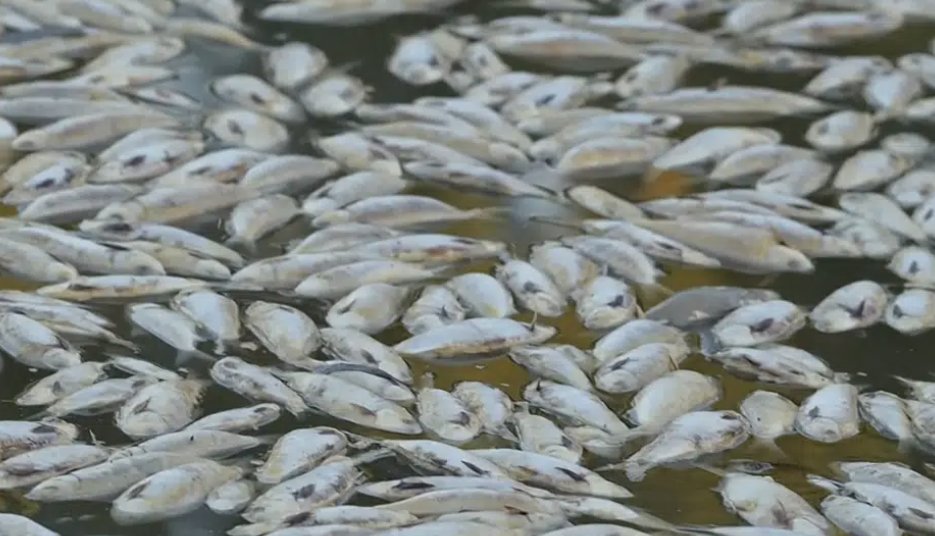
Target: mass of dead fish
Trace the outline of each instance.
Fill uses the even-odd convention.
[[[0,202],[9,209],[0,221],[0,272],[22,290],[0,290],[0,346],[11,400],[0,424],[0,487],[34,505],[0,514],[0,535],[82,534],[78,517],[45,517],[48,503],[91,502],[112,533],[206,515],[230,536],[423,535],[597,536],[657,534],[862,535],[935,534],[935,412],[935,380],[898,374],[880,386],[846,356],[806,344],[812,337],[871,337],[883,330],[902,341],[935,328],[935,150],[926,134],[935,124],[935,42],[914,42],[935,33],[933,0],[511,0],[484,5],[479,16],[458,0],[0,0]],[[319,28],[352,41],[382,21],[412,18],[425,24],[376,49],[386,73],[409,91],[384,98],[370,68],[332,61],[342,52],[316,37]],[[674,480],[679,494],[710,494],[736,523],[687,522],[668,505],[636,507],[645,478],[649,487]],[[891,460],[789,463],[789,445],[848,445],[872,436],[901,454]],[[856,268],[815,301],[765,287],[776,278],[816,279],[830,262]],[[671,273],[733,275],[751,283],[672,289]],[[886,41],[905,29],[913,39],[885,55],[854,55],[849,47]],[[701,471],[719,482],[711,488],[690,489],[686,471]]]

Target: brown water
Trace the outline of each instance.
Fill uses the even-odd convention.
[[[453,13],[400,18],[359,28],[335,29],[253,23],[261,40],[301,40],[322,48],[336,66],[353,64],[352,71],[374,87],[373,100],[384,102],[405,102],[427,93],[445,93],[445,88],[415,89],[396,81],[383,66],[398,37],[434,26]],[[898,374],[925,380],[935,368],[932,353],[935,334],[906,337],[882,325],[867,330],[830,336],[806,328],[788,342],[825,358],[836,371],[851,373],[856,383],[869,389],[899,389],[891,377]],[[730,453],[728,459],[755,459],[777,464],[773,477],[817,504],[824,493],[804,482],[806,473],[828,474],[828,462],[843,460],[902,461],[916,465],[925,460],[898,451],[897,445],[866,430],[860,436],[830,446],[793,436],[778,441],[784,455],[752,441]],[[674,290],[701,285],[744,285],[774,288],[785,298],[809,308],[838,286],[866,277],[896,288],[901,283],[877,261],[819,261],[814,275],[751,276],[720,270],[690,269],[669,265],[663,284]],[[166,523],[123,529],[110,521],[107,503],[74,503],[37,505],[12,492],[0,494],[0,511],[35,514],[37,520],[65,535],[195,536],[221,534],[238,520],[216,516],[204,509]],[[743,524],[724,510],[714,489],[719,478],[702,469],[664,468],[651,471],[643,482],[629,483],[621,472],[605,474],[635,492],[630,503],[677,524]],[[462,208],[511,203],[509,219],[466,222],[438,230],[509,242],[518,255],[525,255],[530,244],[564,234],[563,228],[528,221],[533,214],[567,219],[579,218],[585,214],[538,199],[512,201],[433,188],[419,189]],[[258,57],[225,47],[202,42],[193,44],[189,54],[175,61],[181,78],[173,83],[212,106],[217,103],[205,87],[212,78],[221,74],[258,71]],[[480,380],[499,386],[518,401],[529,376],[505,357],[475,365],[433,368],[414,361],[414,373],[435,372],[437,385],[444,388],[459,380]],[[700,186],[687,177],[669,173],[651,179],[605,180],[597,184],[633,201],[678,195],[696,190]],[[716,409],[734,409],[749,392],[761,388],[778,391],[799,403],[810,392],[767,386],[734,378],[699,356],[692,356],[684,366],[721,378],[724,393]],[[883,39],[850,48],[846,53],[877,54],[894,58],[906,53],[924,50],[935,29],[933,25],[915,25]],[[808,76],[751,74],[724,68],[705,66],[692,70],[687,85],[705,84],[720,79],[793,90],[802,86]],[[0,419],[27,419],[33,412],[15,406],[11,399],[38,376],[6,358],[0,381]],[[599,335],[582,329],[572,313],[548,322],[560,329],[556,341],[588,348]],[[305,222],[296,222],[264,241],[259,254],[272,255],[311,230]],[[126,440],[107,416],[74,421],[108,444],[123,444]],[[158,341],[138,333],[132,339],[142,346],[142,356],[171,367],[176,353]],[[212,387],[203,402],[206,413],[246,404],[237,395]],[[458,14],[474,13],[486,18],[523,12],[495,8],[495,1],[466,2],[457,9]],[[340,123],[315,122],[309,132],[296,132],[295,150],[309,153],[308,138],[343,129]],[[787,119],[766,124],[782,131],[785,143],[800,144],[807,120]],[[402,477],[403,468],[382,464],[371,468],[372,479]],[[99,308],[119,322],[118,333],[130,333],[119,305],[106,305]],[[263,431],[273,434],[282,433],[301,424],[287,416]],[[288,301],[320,320],[323,312],[316,303]],[[17,280],[0,277],[0,288],[29,289],[34,287]],[[87,347],[84,354],[90,359],[105,359],[104,348]],[[348,426],[324,418],[303,420],[302,426],[324,424]],[[399,340],[405,335],[399,330],[380,337],[387,342]],[[627,397],[612,400],[615,410],[627,408]],[[263,363],[268,356],[245,354],[249,358]],[[647,295],[642,304],[646,309],[654,303]],[[883,134],[900,130],[888,125]],[[7,207],[0,215],[13,215]]]

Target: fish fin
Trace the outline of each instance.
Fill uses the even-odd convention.
[[[791,461],[790,457],[779,447],[775,440],[765,439],[756,439],[753,443],[757,446],[768,452],[775,457],[776,461],[787,462]]]
[[[830,492],[835,493],[841,490],[842,484],[832,479],[813,474],[806,475],[806,480],[812,485]]]
[[[699,338],[699,348],[702,355],[708,357],[721,350],[723,347],[720,342],[709,327],[698,332]]]

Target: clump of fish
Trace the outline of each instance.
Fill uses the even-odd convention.
[[[813,333],[869,336],[884,328],[906,337],[935,329],[935,166],[925,129],[935,118],[935,48],[894,57],[843,55],[847,45],[883,39],[909,24],[932,24],[935,8],[929,0],[784,2],[769,0],[517,0],[487,5],[493,17],[454,16],[455,0],[278,0],[257,5],[236,0],[0,0],[0,196],[15,215],[0,218],[0,270],[30,290],[0,290],[0,347],[14,373],[29,380],[12,399],[26,413],[0,423],[0,487],[37,502],[101,501],[117,526],[165,522],[205,508],[224,519],[232,536],[441,535],[831,534],[880,535],[935,532],[935,480],[900,463],[847,461],[805,478],[828,495],[812,504],[765,460],[732,460],[738,450],[784,457],[786,441],[848,444],[864,428],[923,458],[935,452],[935,382],[899,376],[900,393],[864,388],[846,359],[804,344]],[[414,90],[411,99],[392,102],[370,86],[370,71],[330,61],[328,44],[310,44],[291,27],[267,41],[253,22],[348,28],[414,14],[427,23],[380,52],[386,72]],[[623,503],[635,494],[625,484],[695,467],[719,475],[722,505],[749,527],[680,527]],[[875,281],[864,270],[814,302],[755,286],[704,285],[673,291],[673,270],[809,278],[828,262],[856,263],[879,262],[901,282]],[[0,513],[0,534],[52,536],[57,532],[23,516]],[[703,187],[691,192],[631,196],[618,180],[668,191],[675,173]],[[738,404],[725,404],[720,373],[755,382]],[[536,222],[524,247],[503,241],[502,226]],[[693,81],[701,64],[732,74],[707,86]],[[798,124],[801,136],[771,128],[778,120]],[[773,76],[788,79],[781,90],[756,84]],[[471,366],[504,376],[460,377]],[[377,480],[386,463],[400,479]],[[205,83],[183,86],[195,70]]]

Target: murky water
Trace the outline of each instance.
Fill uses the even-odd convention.
[[[324,50],[335,65],[346,65],[373,87],[373,99],[382,102],[406,102],[422,94],[446,92],[442,86],[418,90],[395,80],[383,66],[397,38],[435,25],[453,13],[402,18],[358,28],[326,29],[284,24],[272,25],[247,19],[265,39],[306,41]],[[935,347],[935,332],[915,337],[902,336],[882,325],[868,330],[829,336],[806,328],[788,342],[825,358],[836,371],[852,373],[859,386],[896,390],[893,374],[927,379],[935,369],[931,348]],[[783,454],[751,441],[729,454],[731,458],[764,460],[777,464],[774,478],[816,503],[824,493],[805,483],[806,473],[827,474],[827,463],[838,460],[890,460],[917,464],[922,461],[899,451],[896,444],[868,432],[838,444],[824,445],[794,435],[778,441]],[[662,283],[673,290],[702,285],[732,284],[774,288],[785,298],[808,308],[842,284],[865,278],[896,286],[900,282],[877,261],[819,261],[812,275],[750,276],[724,271],[664,266],[671,271]],[[605,475],[634,491],[633,504],[676,524],[734,524],[738,521],[724,510],[713,488],[719,478],[701,469],[661,469],[651,471],[643,482],[629,483],[622,473]],[[65,535],[117,534],[183,536],[220,534],[237,523],[237,518],[223,518],[202,510],[164,524],[121,529],[110,520],[107,504],[79,503],[36,505],[13,493],[0,494],[0,511],[34,514],[39,521]],[[530,214],[570,220],[584,215],[542,200],[507,200],[423,187],[418,193],[427,193],[463,208],[512,202],[510,218],[503,220],[475,221],[438,229],[442,231],[507,241],[522,255],[531,243],[560,236],[567,231],[560,227],[529,222]],[[210,104],[216,103],[206,86],[217,75],[239,72],[258,72],[259,58],[234,49],[201,42],[172,64],[179,68],[180,79],[171,83]],[[413,362],[415,376],[430,370],[443,389],[460,380],[478,380],[497,385],[517,400],[529,377],[506,357],[476,365],[435,367]],[[632,201],[684,194],[700,186],[687,177],[669,173],[651,178],[603,181],[597,184]],[[935,25],[914,25],[883,39],[853,47],[845,52],[884,55],[891,58],[921,50],[935,33]],[[724,68],[703,67],[692,69],[687,85],[707,84],[724,78],[735,84],[752,83],[793,90],[805,84],[806,76],[751,74]],[[7,359],[0,380],[0,419],[29,419],[35,410],[19,408],[11,401],[22,388],[40,376]],[[735,409],[742,398],[763,385],[739,380],[698,356],[692,356],[683,366],[720,378],[724,392],[715,409]],[[598,335],[581,329],[571,310],[565,317],[547,321],[560,330],[556,341],[589,348]],[[296,222],[266,240],[257,255],[267,255],[282,250],[288,242],[311,231],[305,222]],[[126,440],[107,416],[75,421],[108,444],[119,444]],[[171,367],[176,352],[152,338],[138,334],[134,338],[148,359]],[[523,12],[494,8],[495,0],[479,0],[460,4],[456,14],[477,14],[483,18]],[[238,396],[214,386],[204,400],[205,413],[244,404]],[[786,143],[801,145],[806,120],[786,119],[763,125],[780,129]],[[310,152],[308,139],[339,130],[341,125],[322,121],[309,131],[295,132],[295,152]],[[119,322],[118,333],[130,333],[119,304],[96,306]],[[278,435],[300,424],[286,415],[264,432]],[[289,301],[320,321],[323,312],[316,303]],[[799,403],[810,392],[768,386]],[[372,472],[373,478],[393,478],[395,467],[378,465]],[[1,288],[26,289],[35,288],[18,280],[0,278]],[[105,348],[85,348],[88,359],[105,359]],[[300,425],[346,425],[312,417]],[[395,330],[380,337],[386,342],[399,341],[405,334]],[[611,407],[626,408],[627,398],[621,396]],[[653,296],[644,296],[643,307],[651,307]],[[256,355],[249,358],[262,363],[265,356]],[[192,374],[204,374],[196,363]],[[12,215],[12,209],[4,209],[0,215]],[[898,128],[888,124],[886,134]]]

